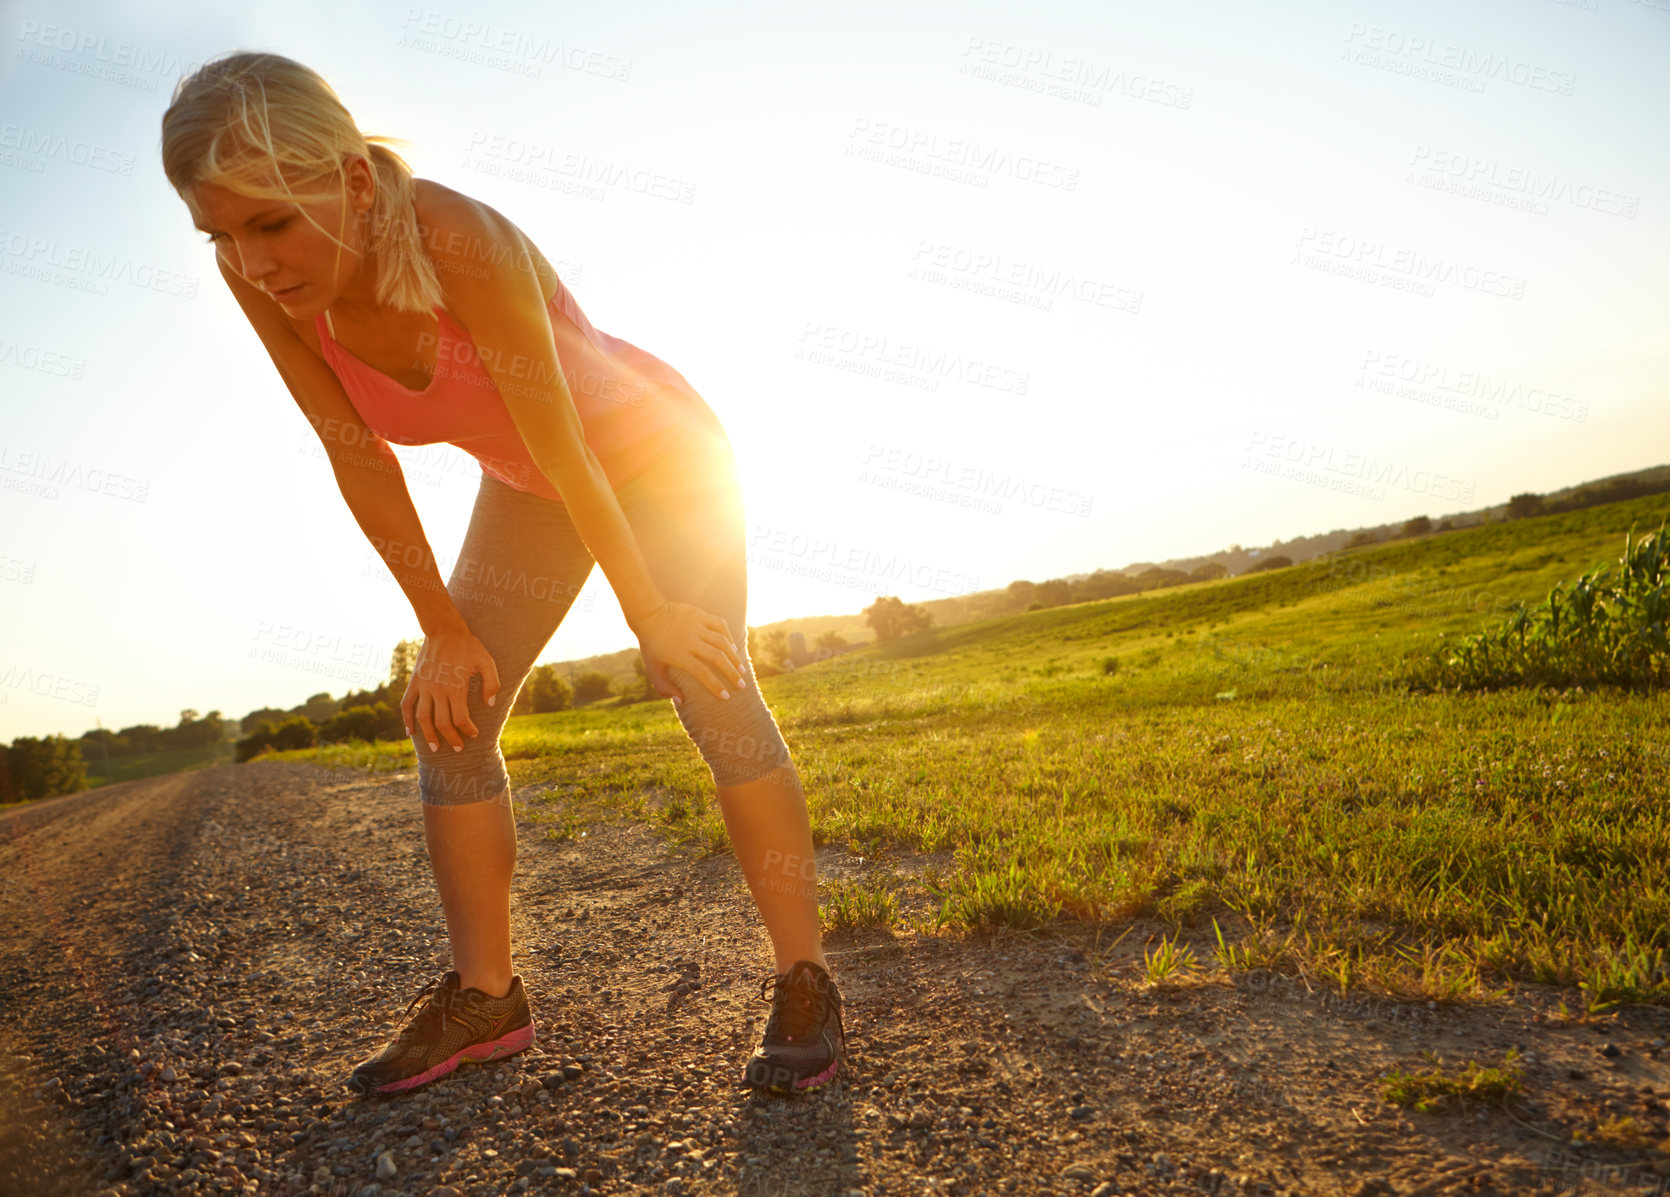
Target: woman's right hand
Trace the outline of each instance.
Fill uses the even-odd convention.
[[[729,699],[727,684],[744,685],[741,661],[725,622],[719,616],[690,604],[665,600],[657,610],[631,627],[639,639],[647,679],[653,688],[676,703],[686,698],[666,672],[667,665],[677,665],[709,688],[716,697]]]
[[[469,714],[467,700],[470,677],[478,671],[483,675],[482,696],[487,705],[493,705],[500,685],[493,659],[481,641],[465,628],[426,636],[401,703],[406,732],[411,736],[414,718],[431,750],[437,750],[442,737],[457,751],[462,749],[461,731],[472,738],[480,733]]]

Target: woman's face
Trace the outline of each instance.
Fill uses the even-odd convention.
[[[300,316],[324,312],[351,284],[363,265],[361,227],[356,220],[360,211],[369,210],[375,187],[367,162],[357,157],[347,163],[348,196],[345,201],[333,186],[314,194],[298,186],[313,220],[347,244],[345,250],[305,217],[295,202],[250,198],[213,183],[200,183],[190,189],[197,225],[231,269],[267,293],[291,315]]]

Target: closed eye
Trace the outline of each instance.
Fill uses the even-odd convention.
[[[275,233],[283,230],[290,222],[289,218],[264,226],[260,226],[260,232]],[[205,238],[205,244],[212,244],[222,235],[217,233]]]

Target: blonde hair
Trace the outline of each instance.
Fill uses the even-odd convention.
[[[238,51],[212,59],[178,83],[162,120],[161,152],[165,177],[197,217],[189,188],[207,182],[251,198],[295,202],[304,217],[338,245],[338,260],[347,243],[314,220],[306,204],[323,193],[292,192],[289,179],[306,182],[336,175],[347,212],[345,159],[356,152],[368,158],[376,177],[375,198],[370,212],[359,217],[367,224],[366,251],[375,256],[374,291],[378,302],[398,310],[428,312],[444,303],[444,294],[433,263],[423,248],[415,210],[415,187],[410,166],[389,145],[410,143],[395,137],[363,134],[337,94],[317,72],[287,57],[272,53]]]

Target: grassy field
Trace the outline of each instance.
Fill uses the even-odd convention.
[[[212,746],[110,757],[110,775],[104,773],[105,761],[96,749],[86,766],[86,789],[94,789],[113,784],[148,777],[208,768],[234,762],[235,751],[232,743],[224,742]],[[37,800],[26,799],[8,803],[0,802],[0,811],[15,809]]]
[[[234,746],[227,741],[216,745],[127,756],[109,757],[110,775],[104,773],[105,761],[95,748],[88,760],[87,777],[90,788],[151,776],[197,769],[203,769],[234,762]]]
[[[1580,987],[1589,1010],[1619,1000],[1670,1004],[1664,953],[1670,944],[1670,739],[1664,698],[1609,691],[1512,689],[1484,694],[1409,694],[1395,681],[1436,643],[1493,624],[1514,600],[1539,601],[1553,585],[1620,556],[1626,531],[1655,529],[1669,506],[1663,496],[1404,541],[1284,570],[938,629],[761,682],[802,774],[817,839],[897,867],[932,852],[944,867],[864,871],[873,880],[824,886],[830,925],[898,924],[915,932],[1044,928],[1068,919],[1118,925],[1145,914],[1176,928],[1153,955],[1152,976],[1212,955],[1223,968],[1281,967],[1333,985],[1426,1000],[1481,998],[1510,979]],[[666,703],[514,718],[501,739],[514,784],[557,783],[534,804],[552,836],[571,835],[599,817],[642,817],[711,852],[728,850],[708,771]],[[354,745],[281,756],[376,769],[413,768],[410,745]],[[928,896],[931,915],[900,919],[898,897]]]

